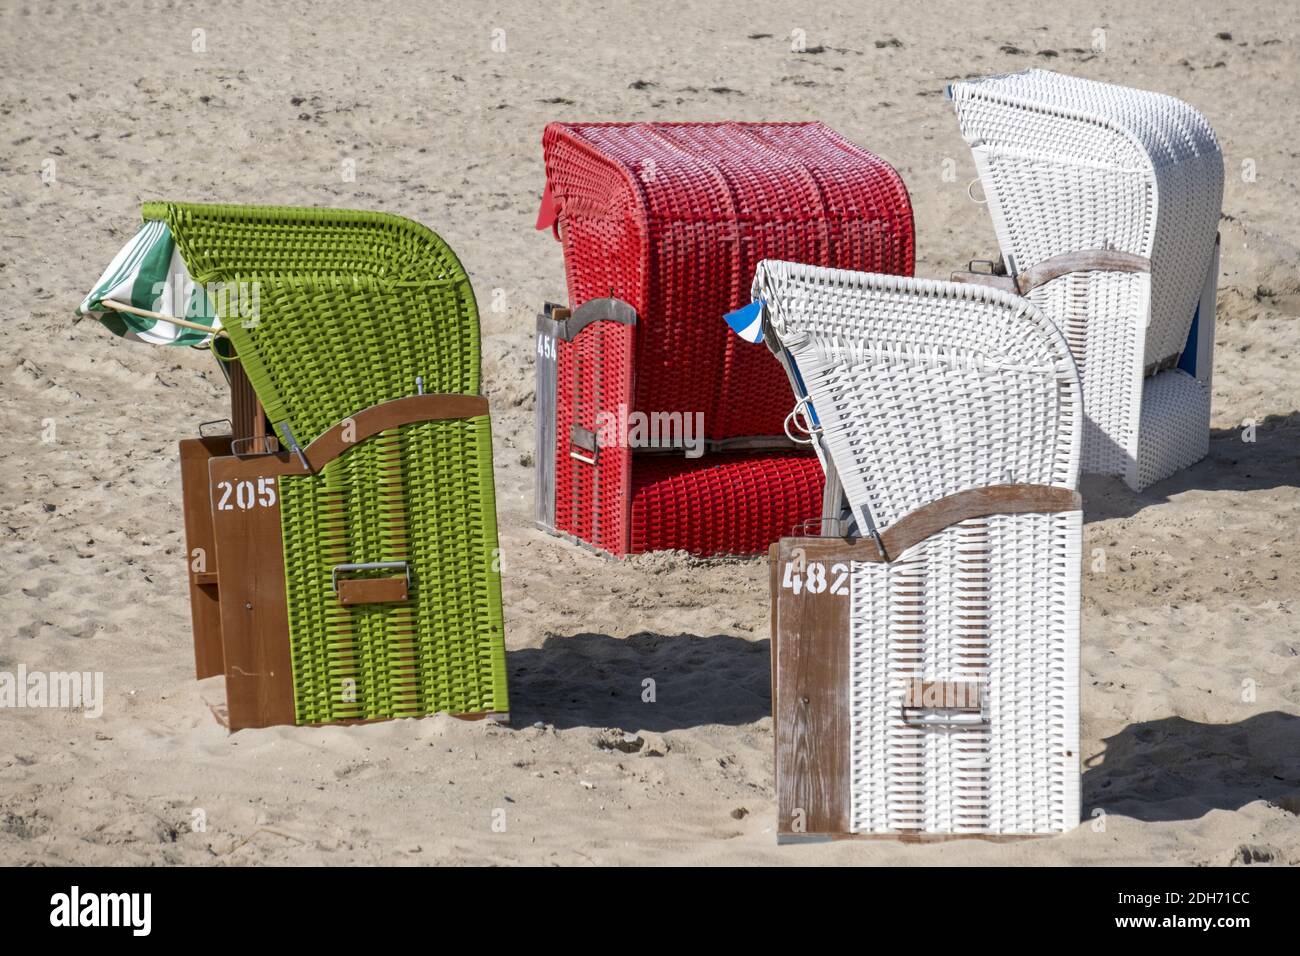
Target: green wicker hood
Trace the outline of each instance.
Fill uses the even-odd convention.
[[[433,231],[408,219],[383,213],[294,207],[150,203],[143,205],[143,218],[167,222],[187,269],[197,283],[226,290],[227,298],[216,292],[222,323],[267,413],[287,441],[285,422],[303,447],[333,425],[364,408],[417,392],[418,376],[426,393],[478,394],[480,387],[479,317],[469,279],[455,254]]]

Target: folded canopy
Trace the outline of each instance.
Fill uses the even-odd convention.
[[[207,292],[191,278],[167,224],[160,220],[148,220],[116,255],[77,310],[79,315],[92,315],[118,336],[154,344],[192,346],[205,344],[221,326]],[[178,318],[183,324],[165,321],[166,317]]]

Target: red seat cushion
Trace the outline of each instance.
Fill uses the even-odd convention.
[[[796,452],[714,453],[694,460],[677,455],[638,456],[632,470],[631,553],[680,549],[700,556],[759,554],[780,537],[797,532],[820,517],[824,476],[815,455]]]

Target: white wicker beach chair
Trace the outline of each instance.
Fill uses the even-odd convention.
[[[1082,464],[1084,472],[1119,475],[1137,491],[1196,462],[1208,453],[1211,372],[1218,263],[1216,230],[1222,201],[1223,167],[1219,144],[1203,115],[1173,97],[1037,70],[953,84],[950,90],[964,137],[971,147],[1008,275],[1007,286],[1035,301],[1065,334],[1081,371],[1086,419]]]
[[[838,834],[1043,834],[1071,829],[1079,822],[1078,723],[1081,509],[1077,486],[1083,420],[1078,373],[1065,339],[1037,307],[1016,295],[984,286],[857,273],[766,260],[759,265],[752,292],[763,304],[764,337],[786,366],[798,398],[796,418],[841,486],[861,538],[852,544],[833,537],[786,538],[774,547],[774,681],[781,838]],[[807,727],[845,727],[846,773],[839,785],[835,740],[807,738]],[[847,666],[835,671],[833,661],[846,652]]]

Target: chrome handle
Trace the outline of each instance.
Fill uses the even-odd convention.
[[[338,576],[340,572],[347,572],[377,570],[404,570],[408,589],[410,587],[411,579],[409,564],[405,561],[392,561],[390,562],[349,563],[335,565],[332,569],[332,589],[337,595],[338,589]]]

